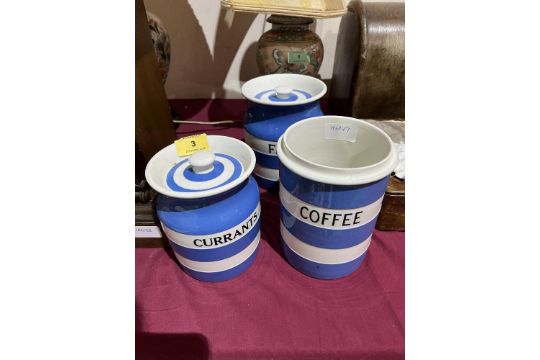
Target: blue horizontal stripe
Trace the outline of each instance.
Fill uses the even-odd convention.
[[[280,182],[293,196],[307,203],[317,206],[330,209],[350,209],[362,207],[371,204],[380,198],[385,192],[389,178],[388,176],[378,181],[367,184],[347,186],[326,184],[310,180],[297,175],[282,164],[280,164],[279,170]]]
[[[273,181],[259,176],[255,174],[253,174],[254,177],[261,188],[274,191],[278,191],[279,187],[279,182],[277,181]]]
[[[279,159],[277,155],[270,155],[254,150],[255,155],[257,164],[264,167],[274,169],[278,169],[279,165]]]
[[[268,98],[269,101],[274,102],[290,102],[294,101],[298,99],[297,95],[293,93],[291,93],[286,97],[288,98],[280,98],[275,95],[275,90],[271,89],[271,90],[262,91],[255,96],[255,98],[260,99],[261,99],[263,95],[270,93],[273,93]],[[311,97],[311,95],[308,96]]]
[[[306,223],[296,218],[286,210],[284,206],[280,204],[281,212],[281,220],[283,224],[292,235],[301,241],[319,248],[334,249],[339,249],[351,247],[359,244],[367,239],[373,231],[378,217],[376,217],[368,223],[356,228],[343,230],[335,230],[320,228]]]
[[[192,167],[187,167],[183,173],[183,177],[191,181],[199,182],[212,180],[212,179],[216,178],[222,174],[224,170],[224,164],[219,161],[215,161],[213,165],[213,169],[207,173],[201,174],[195,173]]]
[[[274,102],[293,102],[297,100],[299,96],[293,93],[292,93],[286,98],[280,98],[275,95],[270,95],[268,98],[269,101]]]
[[[254,261],[256,257],[258,250],[258,246],[253,254],[248,257],[245,261],[235,267],[224,271],[218,272],[203,272],[195,271],[184,266],[180,264],[185,272],[192,277],[196,279],[201,281],[212,282],[219,282],[229,280],[236,277],[240,275],[248,269]]]
[[[202,247],[197,249],[185,247],[177,244],[172,241],[169,242],[174,251],[184,257],[191,260],[202,262],[223,260],[237,254],[243,250],[253,242],[260,230],[260,220],[257,220],[256,224],[250,229],[248,233],[236,241],[226,245],[216,248],[206,248]]]
[[[296,89],[292,90],[298,92],[302,94],[308,99],[312,97],[313,96],[309,93],[305,91],[298,89]]]
[[[244,117],[244,128],[253,136],[264,140],[276,142],[289,126],[303,119],[323,115],[318,100],[307,104],[299,105],[284,106],[264,105],[248,101],[248,108]]]
[[[337,279],[348,275],[354,272],[360,265],[364,259],[367,253],[366,252],[356,259],[352,261],[340,264],[322,264],[308,260],[300,256],[290,249],[286,243],[281,239],[283,249],[286,259],[294,268],[308,276],[319,279]]]
[[[256,95],[255,96],[256,99],[260,99],[265,95],[269,93],[273,93],[268,98],[268,100],[275,102],[290,102],[295,101],[299,98],[298,97],[294,92],[296,92],[300,93],[307,99],[311,98],[312,96],[311,94],[305,91],[297,89],[293,89],[293,92],[289,94],[287,98],[280,98],[275,95],[275,90],[273,89],[269,89],[271,90],[266,90],[261,92]]]
[[[269,93],[274,92],[276,91],[271,89],[269,90],[265,90],[261,92],[260,92],[257,94],[255,96],[256,99],[261,99],[262,96]]]
[[[238,178],[241,174],[243,169],[241,163],[236,159],[228,155],[217,153],[215,157],[222,157],[226,158],[232,162],[234,166],[234,170],[230,177],[218,185],[202,189],[193,189],[185,188],[176,183],[174,177],[177,168],[188,160],[188,158],[180,162],[173,167],[168,173],[166,178],[167,184],[170,189],[174,191],[183,192],[199,192],[217,188],[229,183]],[[199,177],[205,178],[205,174],[200,174]],[[209,177],[204,180],[210,180],[213,178]],[[213,176],[217,176],[214,172]]]
[[[159,220],[167,227],[174,231],[189,235],[211,234],[221,232],[231,228],[237,225],[244,220],[254,212],[259,202],[259,190],[256,182],[254,178],[250,176],[245,182],[227,192],[206,198],[190,199],[180,199],[159,195],[156,202],[156,209]]]

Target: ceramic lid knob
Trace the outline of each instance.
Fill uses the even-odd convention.
[[[202,173],[207,172],[213,169],[213,164],[215,160],[215,154],[209,151],[199,151],[190,156],[188,160],[190,165],[195,173]]]
[[[275,93],[278,98],[280,98],[284,99],[289,97],[293,90],[292,88],[284,86],[279,86],[274,89]]]

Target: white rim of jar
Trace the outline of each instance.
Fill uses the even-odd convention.
[[[280,162],[290,170],[302,177],[310,180],[322,183],[336,185],[361,185],[377,181],[391,174],[397,165],[398,159],[394,145],[391,139],[384,131],[373,125],[365,121],[351,117],[328,115],[330,116],[320,116],[304,119],[290,126],[282,136],[278,139],[277,148],[277,152]],[[390,150],[385,158],[371,165],[359,167],[334,167],[318,164],[312,161],[306,159],[292,151],[287,144],[287,135],[296,128],[301,126],[307,122],[318,119],[343,119],[355,121],[358,125],[367,127],[381,134],[388,142],[390,146]]]
[[[246,180],[250,176],[254,169],[256,161],[255,154],[249,145],[235,138],[219,135],[208,135],[209,143],[211,138],[221,142],[233,141],[242,147],[249,159],[248,166],[243,165],[243,171],[239,177],[228,183],[213,189],[193,192],[179,192],[171,190],[159,183],[151,173],[154,165],[165,153],[172,151],[176,152],[176,148],[174,143],[162,149],[151,158],[146,167],[145,172],[145,177],[148,183],[153,189],[159,193],[173,198],[184,199],[192,199],[205,198],[223,193],[234,188]],[[215,149],[211,148],[210,150],[215,153],[219,152],[227,154],[226,149]],[[179,157],[180,161],[187,157]],[[160,179],[166,175],[160,175]]]
[[[293,106],[311,103],[320,99],[327,93],[327,85],[322,81],[311,76],[298,74],[282,73],[280,74],[263,75],[252,79],[243,84],[241,89],[242,95],[250,101],[259,104],[275,106]],[[289,102],[273,102],[266,100],[257,99],[255,96],[262,91],[274,89],[280,86],[286,86],[293,89],[297,88],[304,91],[308,90],[305,85],[303,87],[301,83],[307,84],[315,89],[314,92],[310,98]],[[295,84],[300,85],[295,87]]]

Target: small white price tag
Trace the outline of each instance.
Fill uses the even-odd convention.
[[[161,238],[162,236],[161,232],[158,226],[135,226],[135,238]]]
[[[325,139],[330,139],[347,141],[352,143],[356,142],[358,132],[358,128],[354,126],[348,125],[331,123],[327,123],[325,126]]]

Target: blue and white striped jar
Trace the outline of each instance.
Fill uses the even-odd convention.
[[[156,201],[156,211],[164,232],[168,239],[176,257],[185,272],[198,280],[211,282],[224,281],[240,275],[252,264],[256,256],[260,237],[260,207],[258,186],[251,174],[255,164],[255,154],[245,143],[233,138],[222,136],[208,136],[210,151],[200,151],[189,157],[177,157],[174,143],[161,150],[149,162],[146,169],[146,177],[149,184],[160,193]]]
[[[244,119],[245,140],[255,152],[257,161],[254,171],[254,175],[261,187],[268,189],[277,188],[279,177],[278,170],[279,162],[276,150],[277,141],[289,126],[305,118],[323,115],[319,100],[325,94],[327,89],[325,83],[313,77],[296,74],[273,74],[258,77],[246,82],[242,87],[242,93],[248,100],[248,107]]]
[[[283,250],[287,259],[296,269],[309,276],[322,279],[336,279],[350,274],[357,269],[365,257],[390,175],[397,164],[397,156],[391,139],[381,130],[367,122],[352,118],[337,116],[323,116],[303,120],[291,126],[278,141],[277,150],[279,158],[281,221],[280,230]]]

